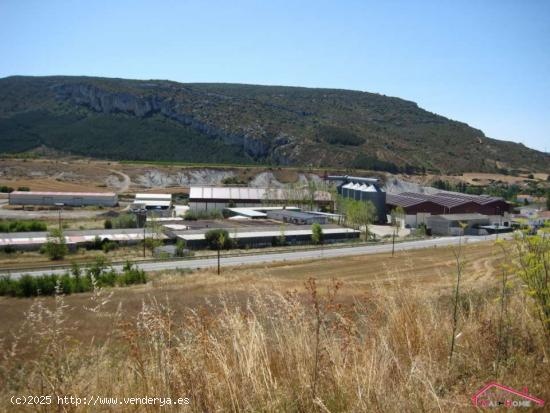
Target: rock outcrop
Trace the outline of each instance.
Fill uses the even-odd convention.
[[[272,139],[260,130],[248,128],[240,133],[226,130],[214,126],[206,121],[201,120],[192,114],[182,110],[174,100],[169,97],[150,94],[139,95],[122,92],[111,92],[89,84],[79,83],[69,83],[54,86],[57,98],[78,105],[85,106],[97,112],[108,114],[119,112],[140,117],[145,117],[157,114],[162,115],[183,125],[189,126],[213,139],[220,139],[227,144],[239,146],[247,154],[257,160],[271,160],[279,164],[289,164],[290,160],[285,155],[281,148],[292,144],[292,137],[287,134],[280,134]]]

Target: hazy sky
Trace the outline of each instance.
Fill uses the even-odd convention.
[[[541,150],[550,150],[550,0],[397,1],[388,0],[370,1],[267,1],[164,1],[112,0],[108,1],[0,0],[0,77],[12,75],[83,75],[148,79],[167,79],[185,82],[229,82],[343,88],[377,92],[416,101],[423,108],[467,123],[482,130],[490,137],[516,141]]]

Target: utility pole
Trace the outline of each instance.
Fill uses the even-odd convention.
[[[392,257],[394,257],[395,243],[395,234],[396,236],[395,232],[396,232],[394,227],[394,230],[392,236]]]
[[[221,248],[225,246],[226,238],[225,240],[225,235],[222,233],[219,234],[217,245],[218,243],[218,251],[217,258],[218,256],[217,262],[217,274],[220,275],[220,260]]]
[[[55,203],[55,204],[58,208],[58,227],[60,234],[62,231],[61,214],[62,206],[65,204],[61,203]]]

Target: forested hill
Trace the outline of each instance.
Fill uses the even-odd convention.
[[[226,84],[187,84],[157,80],[145,81],[84,77],[16,77],[0,79],[0,153],[17,153],[43,146],[86,156],[125,160],[158,160],[192,162],[245,163],[356,168],[395,171],[431,171],[450,172],[519,169],[550,171],[550,156],[519,144],[490,139],[479,130],[421,109],[414,102],[372,93],[344,90]]]

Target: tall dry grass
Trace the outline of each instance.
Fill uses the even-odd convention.
[[[54,308],[44,306],[41,299],[36,299],[21,330],[9,347],[4,344],[1,368],[1,411],[33,411],[29,408],[10,405],[8,398],[15,394],[96,395],[107,397],[190,397],[190,406],[175,407],[166,411],[219,412],[242,411],[257,412],[414,412],[418,411],[461,412],[471,409],[469,397],[488,381],[495,379],[513,387],[529,386],[531,392],[542,398],[549,398],[550,369],[548,363],[548,344],[540,323],[532,313],[522,294],[511,292],[507,300],[506,337],[498,337],[500,319],[499,290],[495,286],[462,292],[460,299],[454,355],[449,364],[449,348],[453,326],[453,292],[434,297],[421,290],[403,289],[399,286],[376,288],[348,303],[339,302],[340,285],[337,281],[321,286],[311,278],[303,291],[284,292],[253,291],[246,303],[235,302],[230,295],[220,296],[218,303],[193,309],[184,314],[175,314],[169,302],[153,298],[144,303],[136,320],[127,320],[120,309],[114,312],[104,311],[110,296],[98,289],[88,310],[103,318],[109,333],[102,343],[81,343],[69,338],[72,328],[63,316],[66,309],[63,296],[57,295]],[[158,411],[158,406],[60,407],[54,404],[39,411]],[[506,347],[505,353],[498,352],[501,345]]]

